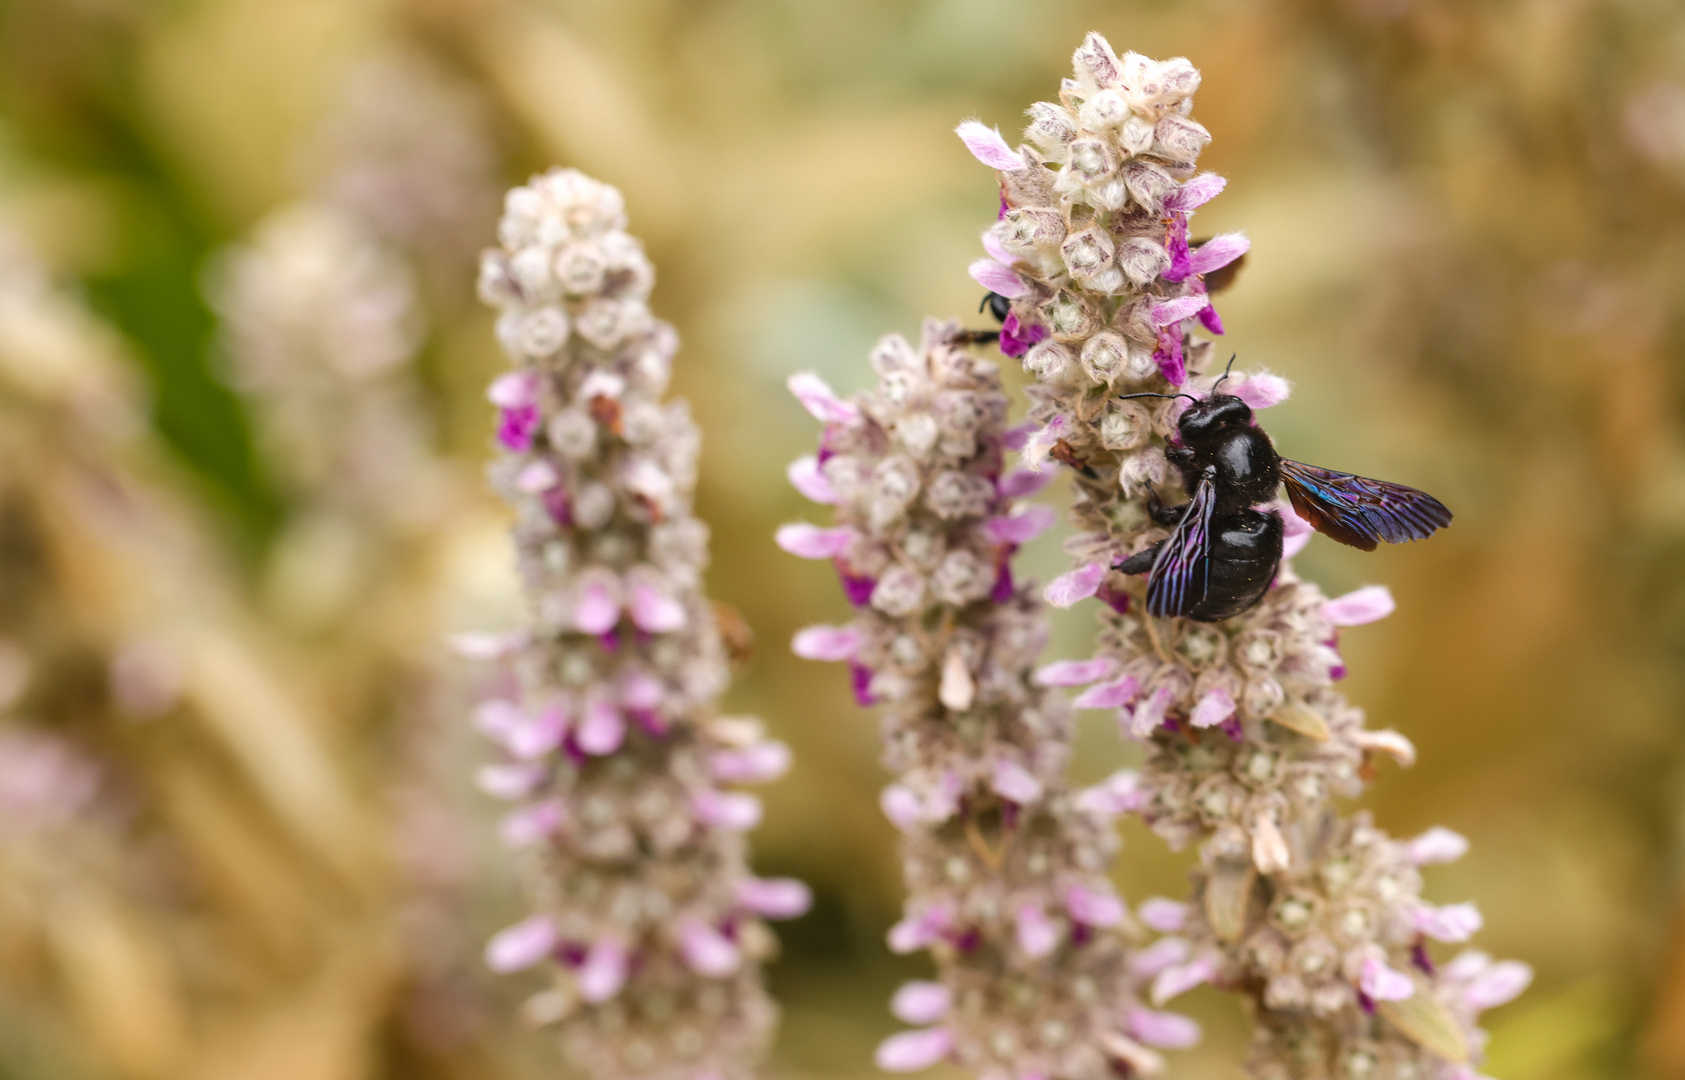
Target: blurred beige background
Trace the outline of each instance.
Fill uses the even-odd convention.
[[[1481,947],[1534,964],[1534,989],[1493,1016],[1490,1074],[1510,1080],[1685,1076],[1685,724],[1685,477],[1680,362],[1685,353],[1685,9],[1670,0],[67,0],[0,2],[0,1042],[0,1078],[536,1078],[556,1071],[545,1037],[517,1020],[521,985],[480,971],[478,943],[520,910],[470,775],[483,752],[465,730],[474,672],[443,654],[442,636],[515,619],[501,511],[477,484],[491,429],[482,388],[502,365],[472,279],[505,186],[557,163],[619,185],[660,273],[654,304],[685,340],[675,390],[691,399],[706,436],[700,508],[714,529],[713,593],[741,611],[759,640],[728,705],[760,714],[797,755],[754,840],[759,869],[807,878],[819,896],[770,974],[786,1018],[768,1076],[866,1077],[895,984],[920,968],[882,948],[900,901],[892,832],[877,810],[876,721],[852,707],[841,673],[788,656],[791,633],[843,610],[829,571],[776,551],[773,527],[808,512],[782,475],[816,433],[781,385],[797,369],[855,390],[876,336],[977,307],[965,268],[996,208],[993,181],[950,132],[972,115],[1015,135],[1028,104],[1053,95],[1085,30],[1153,56],[1188,55],[1205,73],[1194,113],[1216,138],[1201,163],[1230,177],[1199,230],[1247,229],[1253,253],[1222,309],[1240,364],[1272,368],[1296,384],[1269,427],[1293,457],[1424,486],[1454,507],[1458,525],[1431,544],[1362,555],[1316,541],[1299,563],[1330,590],[1387,582],[1400,612],[1347,638],[1352,698],[1417,742],[1420,764],[1380,776],[1368,805],[1399,834],[1443,823],[1471,837],[1473,854],[1430,878],[1431,899],[1477,899],[1488,920]],[[1179,1076],[1234,1076],[1246,1025],[1235,1002],[1207,989],[1190,998],[1208,1039],[1172,1062]],[[1185,860],[1132,827],[1119,882],[1131,898],[1180,892]],[[1098,777],[1128,758],[1102,717],[1091,716],[1079,768]],[[1058,655],[1085,655],[1086,617],[1059,622]],[[1044,580],[1063,564],[1055,535],[1031,553]]]

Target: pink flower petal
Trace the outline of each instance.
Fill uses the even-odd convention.
[[[1218,174],[1210,173],[1201,173],[1172,191],[1165,197],[1164,204],[1167,211],[1186,212],[1196,209],[1212,199],[1226,187],[1226,179]]]
[[[709,826],[729,831],[740,832],[752,829],[760,823],[763,813],[761,802],[755,796],[740,792],[703,791],[692,797],[692,809],[697,819]]]
[[[1167,937],[1131,954],[1128,961],[1130,970],[1137,978],[1148,979],[1186,961],[1191,951],[1191,945],[1185,938]]]
[[[1229,391],[1255,410],[1271,407],[1287,399],[1290,392],[1290,384],[1284,379],[1273,374],[1262,373],[1249,376]]]
[[[1004,266],[1010,267],[1017,257],[1006,250],[996,238],[992,230],[985,230],[981,235],[981,245],[990,258]]]
[[[1027,544],[1055,523],[1058,514],[1050,507],[1042,505],[1032,505],[1023,508],[1010,517],[995,517],[987,520],[985,527],[990,536],[999,543]]]
[[[539,711],[537,716],[525,720],[510,732],[505,743],[511,754],[523,760],[531,760],[552,752],[560,746],[567,729],[568,715],[559,704],[552,704]]]
[[[892,1072],[909,1072],[922,1070],[938,1063],[947,1057],[952,1050],[953,1042],[951,1034],[945,1028],[930,1028],[899,1033],[888,1038],[876,1049],[875,1062],[880,1069]]]
[[[1205,295],[1191,295],[1171,300],[1152,303],[1149,308],[1149,316],[1155,326],[1167,326],[1194,315],[1210,305],[1209,297]]]
[[[1509,1002],[1525,990],[1532,980],[1533,973],[1529,965],[1516,961],[1504,961],[1492,965],[1475,977],[1464,990],[1463,998],[1468,1007],[1477,1011],[1483,1011]]]
[[[1008,298],[1015,298],[1027,295],[1030,291],[1029,285],[1017,274],[1000,263],[990,258],[982,258],[972,262],[968,268],[968,272],[973,279],[986,288]]]
[[[899,828],[908,829],[920,822],[923,814],[923,804],[916,794],[909,789],[899,784],[892,784],[884,788],[880,796],[880,806],[889,820]]]
[[[776,543],[787,552],[802,558],[815,559],[830,559],[843,554],[859,535],[850,527],[839,527],[827,529],[805,523],[794,523],[781,526],[776,533]]]
[[[538,494],[553,488],[560,480],[560,475],[554,465],[547,461],[540,459],[528,463],[521,468],[515,479],[515,487],[524,494]]]
[[[680,950],[686,964],[695,972],[708,978],[722,978],[736,973],[742,965],[742,955],[737,946],[714,927],[696,920],[688,920],[680,929]]]
[[[1066,419],[1065,415],[1056,415],[1044,425],[1028,433],[1021,447],[1022,458],[1026,469],[1036,473],[1042,472],[1052,449],[1056,446],[1065,429]]]
[[[1194,273],[1205,274],[1228,265],[1246,253],[1250,247],[1250,240],[1242,233],[1219,234],[1192,251],[1190,257],[1190,265]]]
[[[1381,960],[1372,957],[1363,961],[1359,981],[1360,989],[1371,999],[1377,1001],[1391,1001],[1404,1000],[1412,996],[1416,989],[1414,982],[1408,975],[1391,967]]]
[[[525,642],[525,634],[521,632],[465,632],[452,635],[448,638],[448,645],[455,654],[466,659],[496,659],[519,648]]]
[[[1023,765],[1014,760],[1005,757],[994,760],[991,782],[991,788],[1003,798],[1021,804],[1029,804],[1038,801],[1043,793],[1043,786]]]
[[[1141,922],[1150,928],[1161,933],[1171,934],[1181,932],[1186,925],[1191,910],[1188,904],[1161,897],[1153,897],[1143,902],[1139,907],[1138,912]]]
[[[508,764],[489,764],[481,767],[476,774],[476,782],[481,791],[494,798],[510,801],[526,797],[544,781],[547,772],[541,765],[534,763],[512,763]]]
[[[508,848],[517,848],[531,846],[553,835],[565,819],[565,809],[559,801],[551,799],[518,809],[503,818],[499,826],[500,838]]]
[[[605,697],[597,697],[587,704],[575,735],[575,740],[580,750],[592,756],[604,756],[618,751],[624,743],[626,728],[624,716],[616,704]]]
[[[1162,1048],[1177,1049],[1189,1048],[1197,1044],[1201,1036],[1201,1030],[1197,1022],[1184,1015],[1135,1007],[1130,1009],[1126,1016],[1126,1026],[1132,1037],[1148,1045]]]
[[[1425,904],[1412,911],[1412,923],[1419,932],[1441,942],[1454,943],[1466,941],[1482,928],[1483,920],[1478,908],[1472,902],[1436,907]]]
[[[1022,450],[1029,437],[1039,428],[1037,424],[1027,421],[1007,429],[1001,436],[1001,445],[1008,450]]]
[[[1155,977],[1151,991],[1151,998],[1154,1004],[1158,1005],[1209,981],[1216,973],[1216,964],[1212,957],[1201,955],[1185,963],[1164,969]]]
[[[1099,890],[1078,884],[1067,887],[1064,896],[1066,909],[1074,920],[1084,925],[1092,927],[1110,927],[1120,925],[1126,919],[1126,909],[1121,900],[1112,892]]]
[[[1133,770],[1121,770],[1101,783],[1082,791],[1078,797],[1077,804],[1080,809],[1115,816],[1140,810],[1146,803],[1146,795],[1141,787],[1139,773]]]
[[[1134,699],[1139,690],[1139,685],[1134,676],[1126,675],[1117,679],[1095,684],[1076,697],[1071,704],[1078,709],[1114,709],[1123,707]]]
[[[839,501],[839,497],[830,481],[820,468],[816,456],[809,455],[797,459],[788,467],[787,476],[791,484],[800,494],[814,502],[827,505],[834,505]]]
[[[1110,677],[1116,671],[1117,661],[1110,657],[1096,657],[1088,660],[1066,660],[1054,662],[1044,666],[1035,672],[1034,680],[1038,685],[1066,687],[1087,684]]]
[[[539,963],[552,953],[559,941],[554,925],[547,915],[535,915],[499,932],[490,939],[484,951],[485,964],[492,970],[501,973],[508,973],[527,969]]]
[[[619,598],[611,587],[611,578],[606,574],[583,577],[576,585],[574,600],[573,620],[575,628],[582,633],[594,636],[602,635],[612,629],[619,620],[620,609]]]
[[[1466,854],[1470,846],[1467,839],[1452,830],[1443,827],[1435,826],[1406,843],[1406,856],[1417,865],[1440,864],[1454,862]]]
[[[1022,469],[1006,474],[1000,481],[998,486],[1001,496],[1010,499],[1027,497],[1037,493],[1047,486],[1054,477],[1053,473],[1042,470]]]
[[[887,942],[894,953],[905,954],[927,946],[939,939],[952,925],[952,911],[944,902],[931,905],[916,915],[908,915],[890,929]]]
[[[1195,706],[1189,718],[1191,725],[1197,728],[1208,728],[1223,723],[1236,713],[1236,704],[1225,690],[1218,688],[1210,691],[1201,697]]]
[[[862,632],[852,627],[836,627],[820,625],[806,628],[796,634],[792,643],[792,650],[798,656],[809,660],[833,662],[853,659],[864,644],[865,636]]]
[[[854,424],[860,420],[860,409],[852,403],[838,398],[828,385],[816,375],[809,373],[799,373],[790,377],[787,383],[788,389],[815,418],[826,424]]]
[[[1017,171],[1026,167],[1022,157],[1008,145],[997,129],[990,128],[977,121],[966,121],[959,125],[955,130],[969,151],[981,162],[997,170]]]
[[[1057,577],[1044,590],[1044,599],[1054,607],[1067,608],[1082,600],[1094,596],[1109,569],[1104,562],[1092,562]]]
[[[630,969],[630,959],[624,947],[612,940],[604,940],[593,943],[575,974],[576,985],[581,997],[588,1003],[600,1003],[614,998],[626,984]]]
[[[537,403],[541,386],[540,376],[532,372],[518,371],[502,374],[491,383],[487,392],[488,401],[502,409],[520,409]]]
[[[1159,686],[1146,701],[1138,702],[1130,714],[1127,729],[1131,738],[1144,739],[1148,737],[1163,723],[1170,704],[1174,699],[1174,692],[1168,686]]]
[[[710,757],[710,770],[716,780],[723,783],[766,783],[783,776],[790,768],[792,757],[789,747],[781,742],[768,741],[745,747],[717,751]]]
[[[630,614],[635,625],[649,633],[670,633],[681,629],[687,621],[686,611],[679,601],[644,583],[637,583],[631,590]]]
[[[1057,947],[1062,936],[1060,927],[1050,919],[1042,908],[1035,904],[1023,904],[1015,914],[1015,937],[1020,949],[1029,957],[1039,959],[1052,953]]]
[[[476,729],[496,742],[507,747],[509,739],[527,721],[524,713],[515,703],[502,699],[493,698],[480,703],[474,710],[473,721]]]
[[[1385,617],[1395,611],[1396,605],[1387,586],[1374,585],[1364,587],[1327,602],[1323,606],[1323,616],[1337,626],[1357,626],[1373,622]]]
[[[745,908],[767,918],[776,919],[791,919],[805,914],[812,906],[813,894],[806,884],[795,878],[749,878],[738,887],[738,900]]]
[[[944,1017],[951,1007],[951,991],[939,982],[916,980],[902,984],[891,999],[890,1010],[895,1017],[909,1024],[924,1025],[935,1023]]]
[[[661,706],[667,689],[662,681],[649,673],[635,669],[624,669],[620,682],[620,703],[626,709],[651,710]]]

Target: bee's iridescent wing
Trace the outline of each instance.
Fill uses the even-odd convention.
[[[1281,471],[1287,494],[1296,512],[1317,530],[1342,543],[1367,551],[1374,549],[1380,541],[1395,543],[1425,538],[1452,522],[1452,513],[1434,497],[1410,487],[1316,467],[1281,458]]]
[[[1171,535],[1162,545],[1151,569],[1147,592],[1147,612],[1156,617],[1185,617],[1205,598],[1209,581],[1209,565],[1213,518],[1216,504],[1215,481],[1208,475],[1200,481],[1182,518]]]

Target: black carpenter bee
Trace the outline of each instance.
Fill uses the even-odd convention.
[[[979,314],[986,309],[993,315],[997,322],[1004,324],[1010,312],[1010,299],[1002,295],[991,291],[986,293],[978,309]],[[992,344],[1000,339],[1000,330],[967,330],[960,333],[959,341],[963,344]]]
[[[1253,422],[1253,410],[1237,396],[1219,393],[1216,386],[1203,400],[1186,394],[1130,394],[1121,397],[1187,397],[1192,403],[1178,420],[1179,444],[1166,449],[1166,458],[1180,470],[1191,500],[1182,506],[1167,507],[1150,488],[1148,510],[1154,522],[1174,529],[1168,538],[1123,560],[1115,568],[1129,574],[1150,573],[1147,594],[1148,614],[1212,622],[1234,617],[1258,603],[1276,575],[1283,548],[1283,522],[1277,514],[1255,508],[1273,499],[1282,484],[1296,512],[1317,530],[1342,543],[1368,551],[1380,541],[1394,543],[1425,538],[1451,523],[1452,513],[1435,498],[1413,488],[1319,468],[1280,457],[1267,434]]]

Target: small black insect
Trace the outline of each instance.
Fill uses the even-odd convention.
[[[1168,538],[1123,560],[1116,568],[1130,574],[1150,573],[1147,595],[1148,614],[1213,622],[1239,615],[1258,603],[1276,575],[1284,541],[1281,517],[1258,509],[1284,484],[1295,511],[1317,530],[1342,543],[1368,551],[1382,541],[1394,543],[1425,538],[1451,523],[1452,513],[1431,495],[1405,486],[1314,467],[1278,456],[1268,435],[1254,423],[1252,409],[1238,397],[1217,392],[1216,386],[1203,400],[1186,394],[1130,394],[1121,397],[1188,397],[1192,403],[1178,420],[1179,443],[1165,454],[1180,471],[1191,500],[1182,506],[1168,507],[1149,489],[1148,511],[1154,522],[1174,529]]]
[[[987,308],[998,322],[1004,323],[1010,312],[1010,299],[993,291],[986,293],[978,308],[979,314]],[[959,340],[961,344],[992,344],[1000,339],[1000,330],[965,330],[960,333]]]

